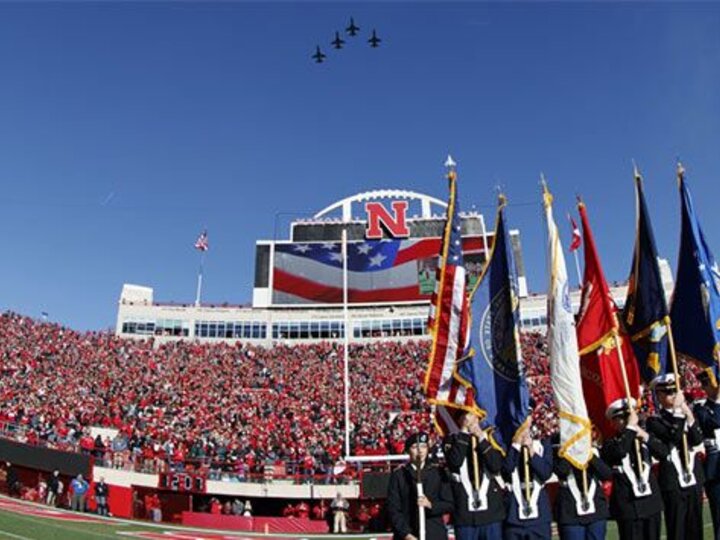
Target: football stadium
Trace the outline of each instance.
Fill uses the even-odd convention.
[[[13,517],[4,529],[25,538],[29,531],[58,527],[57,537],[97,536],[96,529],[149,537],[212,537],[184,527],[252,533],[311,535],[331,532],[334,498],[347,500],[347,527],[356,533],[388,534],[388,518],[385,504],[391,470],[407,459],[403,447],[408,436],[430,428],[432,411],[422,384],[434,346],[428,319],[431,303],[436,310],[436,285],[442,273],[447,218],[455,211],[465,271],[465,295],[473,291],[486,273],[499,229],[487,227],[483,214],[458,212],[440,199],[406,190],[388,189],[361,193],[333,203],[314,215],[292,221],[287,240],[256,241],[253,305],[155,302],[153,288],[125,283],[118,304],[116,331],[83,333],[9,312],[0,317],[4,369],[1,450],[8,493],[24,502],[3,499],[0,515],[22,514],[28,529]],[[553,437],[560,428],[548,357],[546,295],[527,292],[519,230],[504,233],[516,271],[520,356],[529,393],[533,428],[538,437]],[[75,507],[73,484],[78,474],[92,483],[82,509],[102,516],[76,515],[61,509]],[[103,521],[102,513],[115,518],[181,525],[178,530],[136,526],[134,521]],[[626,303],[627,285],[608,288],[619,310]],[[658,261],[664,290],[674,287],[667,261]],[[692,381],[691,395],[699,393],[692,371],[684,361],[678,368]],[[100,506],[92,490],[102,480],[108,495]],[[580,290],[568,294],[574,312],[581,310]]]
[[[0,540],[127,538],[205,540],[720,540],[720,268],[713,254],[720,246],[718,141],[720,130],[720,2],[323,2],[66,0],[57,2],[0,2],[0,226],[6,243],[0,273]]]

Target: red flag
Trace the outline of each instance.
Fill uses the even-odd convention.
[[[626,398],[629,391],[631,397],[637,400],[640,395],[640,378],[630,339],[619,326],[617,314],[618,310],[612,297],[601,265],[587,217],[585,205],[581,202],[578,206],[583,227],[585,264],[580,311],[578,315],[577,326],[578,347],[580,351],[580,362],[584,393],[590,418],[605,436],[611,435],[613,430],[605,415],[608,406],[617,400]]]
[[[582,236],[578,227],[576,223],[572,217],[568,213],[568,217],[571,223],[572,229],[572,237],[569,249],[572,252],[577,250],[580,246],[582,242]]]

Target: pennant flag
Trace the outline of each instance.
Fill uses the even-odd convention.
[[[658,375],[666,373],[668,366],[669,329],[670,321],[658,260],[658,255],[650,217],[646,205],[640,173],[635,168],[636,204],[637,212],[636,235],[632,266],[628,283],[627,297],[622,314],[622,319],[626,330],[631,337],[633,347],[642,379],[648,384]]]
[[[207,230],[204,230],[199,236],[194,245],[196,249],[203,252],[208,251],[209,247],[209,244]]]
[[[712,369],[717,378],[718,374],[718,362],[720,358],[720,271],[707,243],[694,210],[692,199],[682,166],[678,163],[678,178],[681,197],[681,239],[677,273],[670,314],[672,325],[672,334],[677,352]]]
[[[582,242],[582,236],[578,227],[574,219],[569,215],[568,216],[571,223],[572,231],[572,236],[571,243],[569,247],[569,251],[572,252],[576,251],[580,246]]]
[[[577,323],[577,338],[580,357],[580,367],[583,391],[590,418],[605,436],[611,436],[614,430],[605,415],[608,407],[614,402],[629,396],[637,400],[640,395],[640,378],[630,339],[619,329],[617,308],[610,292],[599,258],[589,222],[585,205],[581,201],[578,205],[583,229],[585,264],[581,302]]]
[[[483,420],[486,427],[494,426],[493,437],[501,447],[507,448],[516,432],[530,417],[529,395],[522,357],[519,328],[519,300],[516,268],[504,214],[506,199],[500,194],[496,222],[495,238],[489,260],[471,295],[473,332],[479,336],[479,342],[472,352],[472,356],[460,365],[459,374],[463,380],[470,381],[474,389],[477,407],[483,411]]]
[[[439,433],[443,435],[458,430],[456,415],[466,411],[482,416],[474,401],[471,384],[457,375],[458,363],[470,354],[470,326],[469,300],[466,288],[466,273],[463,261],[461,234],[461,222],[457,201],[456,174],[452,160],[449,156],[446,164],[451,168],[448,177],[450,191],[445,228],[441,246],[436,285],[431,304],[429,322],[432,344],[423,387],[429,403],[435,407],[434,422]]]
[[[559,455],[565,458],[576,467],[585,469],[592,456],[591,428],[582,391],[577,339],[574,320],[570,302],[567,271],[558,229],[553,217],[552,206],[552,196],[543,181],[545,214],[548,230],[548,241],[549,281],[547,313],[548,327],[547,337],[552,386],[559,411],[560,429],[560,446]]]

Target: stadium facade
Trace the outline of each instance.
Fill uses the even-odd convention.
[[[255,268],[252,305],[155,303],[153,288],[125,283],[119,302],[115,334],[123,337],[144,339],[151,336],[160,341],[185,339],[209,342],[240,340],[259,344],[344,339],[345,326],[344,293],[347,289],[349,340],[356,341],[383,339],[416,339],[428,336],[426,326],[429,302],[433,291],[441,237],[445,223],[446,202],[430,196],[404,190],[385,189],[361,193],[335,202],[308,218],[291,222],[288,238],[283,240],[257,240],[255,251]],[[473,211],[462,213],[463,252],[471,286],[479,276],[492,247],[493,235],[482,214]],[[525,330],[545,331],[545,294],[529,294],[519,231],[511,229],[510,236],[519,277],[521,324]],[[613,296],[623,305],[626,287],[618,285],[612,287]],[[672,277],[666,261],[661,261],[667,290],[672,288]],[[576,310],[579,303],[579,293],[576,289],[570,296]],[[343,246],[347,246],[347,264],[343,263]]]

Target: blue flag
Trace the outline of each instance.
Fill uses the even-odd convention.
[[[471,294],[472,310],[472,331],[478,339],[469,359],[460,364],[459,375],[473,384],[477,406],[485,412],[484,426],[495,426],[494,438],[502,446],[507,448],[517,430],[529,416],[529,395],[522,362],[519,329],[519,301],[516,269],[504,216],[505,198],[501,195],[497,214],[495,235],[490,259]]]
[[[629,278],[627,296],[622,316],[627,332],[631,336],[633,348],[643,380],[648,384],[657,376],[666,373],[668,355],[669,337],[668,326],[670,322],[666,300],[659,267],[657,250],[650,217],[647,209],[642,186],[642,178],[637,170],[635,171],[637,216],[636,235],[632,266]]]
[[[720,349],[720,271],[708,246],[694,210],[692,199],[681,165],[678,167],[678,176],[681,198],[681,239],[676,280],[671,309],[672,331],[677,352],[713,369],[714,375],[718,377],[718,360]]]

